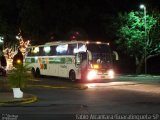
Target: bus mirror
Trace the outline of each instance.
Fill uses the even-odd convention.
[[[117,52],[115,51],[113,51],[113,53],[115,60],[119,60],[119,56]]]

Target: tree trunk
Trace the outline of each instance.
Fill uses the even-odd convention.
[[[136,74],[140,74],[142,72],[142,68],[145,58],[143,56],[138,63],[136,62],[137,63],[136,66]],[[137,61],[137,60],[136,59],[136,61]]]

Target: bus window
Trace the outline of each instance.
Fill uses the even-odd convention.
[[[51,47],[49,46],[44,46],[43,49],[45,56],[49,56],[50,55]]]
[[[31,56],[38,56],[39,52],[39,47],[33,47],[31,51]]]
[[[52,56],[56,55],[56,46],[51,46],[50,56],[51,55]]]
[[[45,53],[42,46],[41,48],[40,46],[39,51],[39,56],[45,56]]]
[[[69,44],[68,47],[68,53],[66,54],[70,55],[74,55],[76,52],[75,51],[77,48],[77,44],[75,43],[73,44]]]
[[[85,44],[81,43],[78,43],[78,52],[86,52],[86,48]]]
[[[68,44],[63,44],[65,45],[59,45],[56,47],[56,51],[57,55],[66,55],[67,53],[68,48]]]

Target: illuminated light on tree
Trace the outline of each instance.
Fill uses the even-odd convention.
[[[22,39],[20,39],[19,44],[19,50],[21,51],[24,56],[26,52],[26,50],[30,44],[30,41],[29,40],[25,41]]]
[[[19,41],[19,46],[18,47],[20,51],[21,51],[24,56],[26,52],[26,50],[30,44],[30,40],[24,41],[23,37],[21,35],[21,29],[20,31],[16,37]]]
[[[13,61],[13,58],[15,54],[14,50],[11,48],[7,48],[3,50],[3,52],[7,62],[7,67],[6,68],[7,70],[11,70],[13,67],[13,63],[12,65]]]
[[[7,48],[3,50],[3,52],[7,62],[7,70],[11,70],[13,67],[13,59],[15,55],[16,55],[18,50],[16,52],[14,49],[10,48]],[[24,40],[22,36],[21,35],[21,30],[16,37],[19,41],[18,49],[22,52],[23,56],[24,55],[26,54],[26,50],[30,44],[30,41],[29,40],[25,41]]]
[[[3,50],[3,52],[6,58],[8,59],[12,59],[14,56],[14,52],[12,48],[7,48]]]

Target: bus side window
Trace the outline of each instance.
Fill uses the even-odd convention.
[[[45,56],[49,56],[51,51],[51,47],[49,46],[44,46],[43,50],[45,55]]]
[[[39,52],[39,56],[44,56],[45,54],[43,50],[43,47],[38,48],[40,49]]]
[[[52,56],[56,55],[56,46],[51,46],[50,56],[51,55]]]
[[[86,52],[87,49],[86,48],[85,44],[81,43],[78,43],[78,52]]]
[[[68,49],[67,54],[70,55],[74,55],[76,53],[75,50],[77,48],[77,44],[75,42],[74,44],[70,44],[68,45]]]
[[[31,51],[31,56],[38,56],[39,52],[39,47],[33,47]]]
[[[68,45],[69,44],[62,44],[57,46],[56,47],[56,51],[57,55],[67,55]]]

